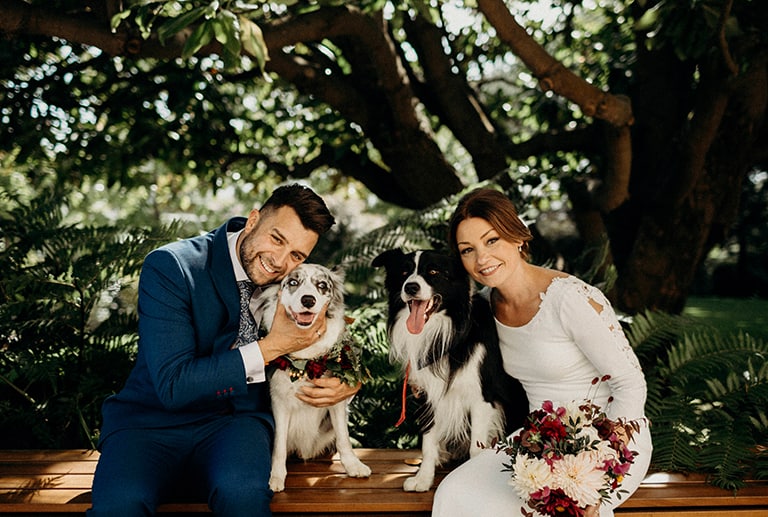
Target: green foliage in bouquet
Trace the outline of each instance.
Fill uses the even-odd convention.
[[[0,412],[0,441],[8,448],[53,448],[84,447],[95,443],[102,399],[122,385],[131,366],[136,343],[135,281],[144,256],[149,250],[172,238],[175,228],[147,229],[65,224],[66,207],[61,196],[46,193],[25,204],[4,191],[0,196],[4,208],[0,213]]]

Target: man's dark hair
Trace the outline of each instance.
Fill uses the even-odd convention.
[[[335,221],[322,198],[309,188],[298,184],[291,184],[276,188],[271,195],[262,206],[261,211],[268,212],[287,205],[295,210],[303,226],[307,229],[321,235],[328,231],[333,225]]]

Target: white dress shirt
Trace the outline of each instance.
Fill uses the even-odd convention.
[[[262,382],[266,382],[266,366],[258,341],[253,341],[237,348],[241,354],[245,369],[246,380],[249,384]],[[229,232],[227,236],[230,256],[236,281],[250,280],[240,262],[237,251],[237,241],[242,230],[237,232]]]

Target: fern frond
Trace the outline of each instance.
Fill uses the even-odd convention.
[[[696,419],[689,406],[673,401],[661,405],[654,416],[649,415],[652,425],[651,430],[654,445],[653,456],[653,465],[655,469],[670,472],[690,472],[696,469],[699,450],[696,445],[696,432],[691,426],[691,421]]]
[[[726,411],[714,409],[707,419],[708,425],[708,433],[706,441],[702,446],[698,456],[698,470],[712,473],[711,483],[719,487],[732,490],[740,488],[744,485],[744,478],[750,474],[755,444],[750,433],[742,432],[750,427],[748,419],[743,417],[734,418]]]
[[[664,369],[664,375],[677,385],[689,385],[691,391],[698,392],[706,388],[706,379],[710,377],[726,378],[731,372],[743,372],[747,370],[750,360],[759,361],[761,357],[768,357],[768,344],[742,333],[737,335],[724,337],[715,332],[708,334],[700,333],[685,335],[683,339],[669,350],[667,368]]]
[[[664,360],[667,351],[681,336],[700,325],[689,318],[678,315],[674,315],[656,311],[646,311],[632,317],[631,323],[625,331],[627,338],[644,368],[651,368],[658,359]]]

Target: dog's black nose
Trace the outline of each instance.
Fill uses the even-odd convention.
[[[311,308],[315,305],[316,301],[315,297],[311,295],[305,295],[301,297],[301,303],[303,307],[307,308]]]
[[[403,289],[406,294],[411,296],[415,296],[419,292],[420,288],[419,284],[415,282],[409,282],[404,285]]]

